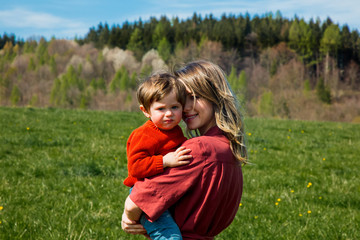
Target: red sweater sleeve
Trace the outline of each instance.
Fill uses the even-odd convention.
[[[130,137],[127,145],[128,159],[128,167],[130,175],[136,178],[143,178],[152,176],[157,174],[163,172],[163,155],[155,155],[154,149],[156,148],[153,146],[158,144],[156,138],[151,138],[144,134],[137,134],[136,136]]]
[[[155,155],[155,148],[154,146],[158,144],[157,139],[149,136],[141,131],[137,132],[133,132],[130,136],[127,143],[127,148],[128,168],[129,176],[131,180],[130,182],[126,180],[124,185],[131,186],[139,179],[152,176],[157,174],[163,172],[163,155]]]

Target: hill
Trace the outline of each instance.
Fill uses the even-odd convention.
[[[360,39],[358,30],[350,30],[347,25],[341,26],[332,22],[330,18],[323,22],[312,19],[308,22],[295,16],[294,19],[284,19],[279,11],[275,14],[269,13],[262,16],[236,15],[223,15],[219,20],[210,15],[203,17],[195,13],[192,18],[184,19],[151,18],[146,21],[127,22],[109,27],[106,23],[90,28],[89,32],[84,38],[71,41],[60,39],[30,39],[24,42],[15,41],[15,37],[3,36],[0,40],[0,104],[4,106],[22,106],[76,108],[104,110],[124,110],[131,111],[138,108],[134,92],[139,81],[152,72],[160,69],[168,70],[182,63],[197,59],[208,59],[220,65],[228,76],[230,82],[249,116],[262,116],[289,119],[358,122],[360,115]]]

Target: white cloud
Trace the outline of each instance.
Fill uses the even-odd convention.
[[[47,37],[56,36],[60,35],[70,37],[74,37],[75,33],[80,34],[84,34],[88,30],[88,26],[80,22],[75,21],[67,19],[52,15],[48,13],[30,11],[25,9],[19,8],[8,10],[0,10],[0,28],[11,29],[17,31],[16,29],[20,30],[31,31],[35,34],[43,35],[45,33]],[[71,34],[73,35],[66,35]]]

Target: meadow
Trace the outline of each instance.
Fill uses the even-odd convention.
[[[126,165],[126,140],[133,129],[141,125],[146,119],[139,113],[123,112],[26,108],[14,108],[0,107],[0,239],[145,239],[141,236],[132,236],[123,232],[120,224],[124,201],[130,190],[121,183],[127,174]],[[250,164],[243,166],[244,180],[244,191],[239,210],[233,223],[214,239],[360,239],[360,124],[330,122],[318,122],[255,118],[246,118],[245,123],[250,159]]]

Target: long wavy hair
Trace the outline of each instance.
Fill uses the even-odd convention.
[[[232,91],[230,86],[222,69],[217,65],[208,61],[201,60],[197,61],[191,62],[184,67],[174,72],[174,75],[194,94],[211,102],[214,108],[216,124],[223,132],[230,142],[230,147],[236,159],[245,165],[248,157],[247,150],[245,143],[245,137],[243,119],[239,106],[240,106],[236,97]]]

